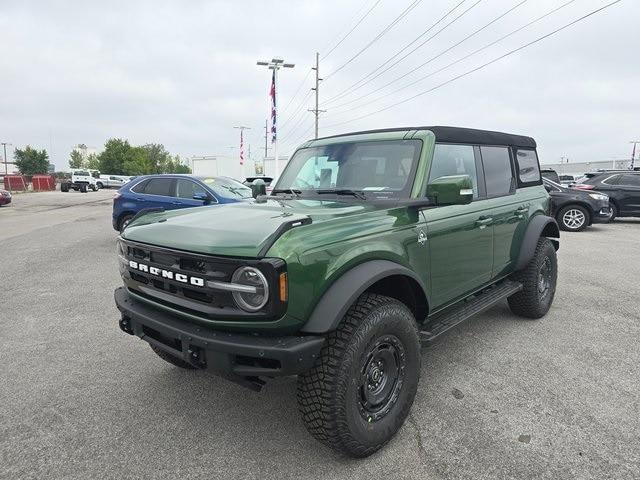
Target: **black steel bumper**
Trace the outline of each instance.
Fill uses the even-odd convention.
[[[151,344],[199,368],[206,368],[231,380],[257,390],[265,383],[258,377],[269,377],[295,375],[304,372],[312,367],[324,342],[324,336],[296,336],[274,337],[256,336],[214,331],[186,321],[132,298],[124,287],[119,287],[114,292],[115,302],[121,313],[120,328],[127,333],[137,336]]]

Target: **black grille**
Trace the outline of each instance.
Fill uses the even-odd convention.
[[[165,305],[175,307],[184,311],[210,317],[256,317],[269,319],[283,312],[285,307],[275,296],[278,288],[271,288],[272,296],[263,311],[255,313],[244,312],[237,307],[231,292],[205,286],[194,285],[190,283],[191,277],[204,280],[206,286],[208,281],[221,282],[230,282],[234,271],[242,265],[254,265],[263,272],[271,285],[276,285],[279,273],[284,270],[284,261],[276,259],[250,260],[211,256],[191,253],[127,241],[123,241],[124,252],[127,262],[133,261],[146,266],[147,272],[129,265],[123,276],[126,285],[132,292]],[[186,275],[189,279],[186,283],[175,280],[176,273]],[[174,274],[173,280],[161,274],[163,270]]]

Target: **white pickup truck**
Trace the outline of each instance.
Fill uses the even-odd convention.
[[[102,188],[119,188],[121,187],[130,181],[131,177],[127,176],[119,175],[111,175],[101,174],[97,181],[101,189]]]
[[[89,190],[97,191],[99,187],[97,179],[93,177],[89,171],[80,169],[78,170],[72,170],[70,179],[66,179],[61,182],[61,191],[64,192],[71,190],[79,191],[85,193]]]

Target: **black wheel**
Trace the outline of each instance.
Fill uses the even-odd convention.
[[[98,189],[97,185],[91,185],[90,187],[93,192],[98,191]]]
[[[121,217],[119,221],[119,230],[121,233],[125,229],[132,219],[133,219],[134,215],[132,215],[128,214]]]
[[[420,345],[416,322],[411,312],[403,303],[391,298],[375,294],[363,294],[349,310],[336,330],[329,335],[313,368],[298,377],[297,399],[302,418],[308,431],[317,439],[334,450],[356,457],[368,456],[384,446],[395,434],[405,421],[416,394],[420,372]]]
[[[97,186],[98,189],[100,189],[104,188],[103,184],[101,183],[103,182],[97,182],[96,186]]]
[[[65,183],[61,183],[60,188],[61,188],[61,192],[68,192],[69,190],[69,185]]]
[[[87,191],[87,184],[81,184],[80,187],[80,192],[83,193],[87,193],[88,189]]]
[[[617,206],[613,203],[611,201],[609,205],[610,207],[610,212],[611,212],[608,218],[607,217],[607,222],[609,223],[613,222],[618,215],[619,215],[619,211]]]
[[[590,223],[590,215],[586,208],[579,205],[569,205],[562,208],[558,213],[556,217],[560,228],[565,231],[572,231],[576,232],[584,230]]]
[[[557,278],[557,259],[555,247],[548,238],[541,237],[538,241],[533,258],[524,269],[515,273],[513,279],[523,284],[523,290],[509,297],[508,302],[511,311],[517,315],[528,318],[535,319],[540,318],[547,313],[552,303],[555,294]]]
[[[185,369],[190,369],[192,370],[197,368],[181,359],[153,345],[150,345],[151,349],[161,358],[167,362],[175,366]]]

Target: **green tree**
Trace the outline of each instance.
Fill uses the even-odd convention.
[[[141,175],[153,173],[151,164],[146,150],[142,147],[131,147],[126,154],[124,162],[124,175]]]
[[[23,150],[16,148],[14,152],[14,156],[15,164],[23,175],[47,174],[49,162],[48,161],[49,156],[45,149],[40,150],[34,149],[27,145]]]
[[[100,162],[98,156],[94,153],[92,153],[87,156],[86,162],[83,164],[88,168],[94,170],[100,170]]]
[[[83,167],[83,157],[80,151],[76,149],[73,149],[70,154],[69,167],[73,169],[78,169]]]
[[[188,174],[192,173],[191,168],[187,165],[183,163],[179,155],[176,155],[172,163],[173,165],[172,172],[169,173],[184,174]]]
[[[145,151],[151,167],[151,173],[171,173],[167,171],[167,163],[171,158],[169,153],[162,144],[147,144],[142,147]]]
[[[127,174],[125,171],[125,162],[129,151],[132,148],[127,140],[112,138],[105,143],[105,149],[98,157],[100,171],[106,174],[123,175]]]

